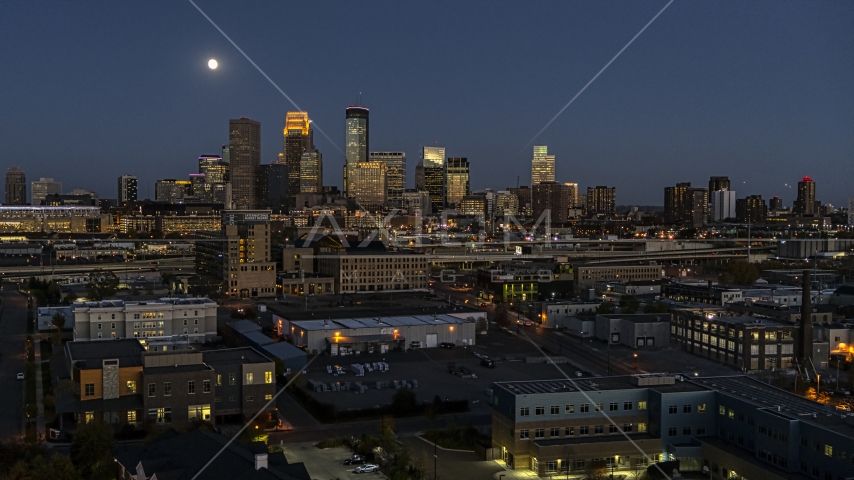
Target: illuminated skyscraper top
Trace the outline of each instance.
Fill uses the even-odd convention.
[[[351,106],[346,108],[345,156],[346,163],[351,163],[368,161],[369,143],[369,111],[366,107],[358,106]]]
[[[439,146],[430,147],[424,146],[422,153],[422,163],[425,168],[430,168],[434,167],[443,168],[445,161],[445,147],[437,147]]]
[[[555,155],[548,155],[548,146],[533,146],[532,171],[532,185],[544,182],[553,182],[555,177]]]
[[[284,135],[286,136],[292,132],[298,132],[302,135],[305,136],[309,135],[310,127],[310,121],[307,112],[287,112],[286,117],[286,122],[284,130]]]

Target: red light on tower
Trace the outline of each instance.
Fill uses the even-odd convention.
[[[802,180],[802,182],[813,182],[813,180],[812,178],[808,176],[804,176]]]

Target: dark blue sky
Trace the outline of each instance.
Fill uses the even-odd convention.
[[[785,186],[808,174],[817,181],[817,198],[840,206],[854,191],[854,3],[847,1],[675,1],[537,141],[557,156],[557,180],[617,187],[617,204],[663,204],[663,186],[686,180],[705,187],[709,175],[729,175],[740,198],[748,194],[779,195],[790,205],[796,191]],[[513,186],[530,182],[530,147],[521,148],[666,2],[634,1],[329,2],[225,2],[199,0],[197,4],[341,146],[344,133],[344,109],[362,93],[362,103],[371,109],[371,150],[405,150],[411,183],[421,144],[446,145],[448,155],[469,157],[473,188]],[[187,2],[158,2],[6,2],[0,5],[0,169],[21,165],[30,180],[45,175],[62,181],[65,191],[77,187],[97,190],[103,198],[115,197],[116,177],[127,172],[140,176],[140,196],[152,196],[155,179],[183,177],[195,171],[198,154],[218,153],[228,134],[228,119],[246,115],[262,122],[262,162],[270,163],[281,149],[283,115],[294,108]],[[343,155],[318,133],[315,142],[324,155],[324,184],[340,186]],[[206,68],[209,57],[220,61],[216,72]]]

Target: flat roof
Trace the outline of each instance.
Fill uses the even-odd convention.
[[[396,337],[394,334],[382,334],[378,335],[350,336],[326,337],[326,340],[331,344],[333,343],[338,344],[361,343],[370,343],[388,341],[401,341],[406,340],[401,336]]]
[[[268,305],[268,309],[289,321],[328,319],[333,320],[351,318],[373,318],[380,317],[384,318],[397,317],[426,316],[450,314],[483,313],[479,310],[464,306],[444,305],[401,305],[397,307],[375,306],[355,306],[327,308],[323,308],[308,311],[292,309],[285,310],[276,305]]]
[[[628,321],[635,323],[653,323],[665,321],[669,321],[670,315],[668,312],[663,314],[629,314],[625,315],[617,314],[605,314],[600,316],[612,319],[618,319]]]
[[[441,324],[444,325],[455,325],[469,323],[471,321],[450,315],[442,314],[443,315],[425,316],[377,317],[349,318],[318,320],[292,321],[293,324],[307,331],[317,331],[341,329],[353,329],[376,328],[433,325]]]
[[[79,341],[66,342],[66,348],[75,366],[81,369],[102,369],[102,362],[106,359],[118,359],[120,368],[136,366],[143,366],[142,355],[145,349],[138,339],[107,339],[103,340]]]
[[[208,364],[258,363],[263,363],[273,361],[253,348],[249,347],[236,348],[217,350],[208,350],[203,352],[203,361]]]
[[[164,374],[183,373],[210,370],[214,370],[210,366],[203,364],[193,364],[191,365],[163,366],[157,367],[151,367],[145,368],[145,374]]]
[[[753,325],[757,326],[788,327],[794,328],[798,325],[791,323],[768,318],[752,316],[714,316],[708,320],[736,325]]]

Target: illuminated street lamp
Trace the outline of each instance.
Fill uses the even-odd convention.
[[[634,362],[634,368],[637,369],[637,357],[638,357],[637,353],[635,353],[633,354]]]

